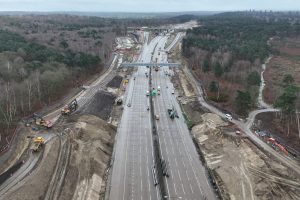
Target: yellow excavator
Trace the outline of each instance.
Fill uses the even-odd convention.
[[[77,110],[78,106],[77,100],[75,99],[67,105],[61,110],[61,114],[64,115],[69,115]]]
[[[40,151],[45,142],[45,139],[42,137],[38,137],[34,138],[32,147],[30,148],[35,152],[36,152]]]

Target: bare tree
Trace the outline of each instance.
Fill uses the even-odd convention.
[[[31,104],[32,90],[32,83],[30,79],[30,78],[26,80],[26,83],[28,95],[28,110],[31,111]]]
[[[13,90],[11,85],[9,81],[5,84],[4,97],[4,105],[2,106],[0,106],[0,111],[2,114],[7,127],[7,131],[9,130],[16,114],[17,109],[16,108],[16,100],[14,90]]]
[[[296,112],[295,115],[296,113],[297,124],[299,136],[299,140],[300,138],[300,126],[299,117],[299,113],[297,109],[296,108]]]

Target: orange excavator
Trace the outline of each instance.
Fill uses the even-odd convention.
[[[281,150],[285,155],[289,155],[288,151],[284,148],[286,147],[284,147],[275,140],[275,139],[271,137],[267,139],[267,143],[273,145],[271,146],[277,150]]]
[[[67,105],[61,110],[61,114],[64,115],[69,115],[77,110],[78,106],[77,100],[75,99]]]

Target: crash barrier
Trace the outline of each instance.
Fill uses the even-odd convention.
[[[161,198],[162,200],[164,196],[167,196],[165,185],[163,178],[164,173],[163,170],[163,166],[161,154],[160,150],[159,139],[157,132],[156,122],[155,117],[154,111],[153,100],[152,95],[149,95],[150,106],[151,118],[151,125],[152,129],[153,141],[154,161],[154,165],[152,169],[154,181],[154,185],[158,185],[160,189]],[[151,74],[151,68],[150,66],[149,79],[149,91],[152,91],[150,90],[151,86]]]

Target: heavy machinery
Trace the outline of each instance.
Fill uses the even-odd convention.
[[[53,124],[52,123],[51,121],[47,121],[44,119],[43,118],[43,117],[35,113],[33,116],[33,118],[35,122],[36,125],[39,126],[47,128],[51,128]]]
[[[35,152],[40,151],[41,147],[44,145],[45,141],[46,140],[42,137],[37,137],[35,138],[34,138],[32,147],[30,148]]]
[[[69,115],[75,111],[77,110],[78,106],[77,100],[75,99],[67,105],[61,110],[61,114],[64,115]]]
[[[268,137],[270,138],[267,138],[267,143],[270,144],[271,144],[271,145],[274,149],[278,151],[279,150],[280,150],[286,155],[288,155],[289,154],[287,150],[273,138],[272,137]]]
[[[176,118],[180,118],[179,117],[177,113],[177,112],[173,106],[172,108],[167,110],[170,118],[173,119],[176,117]]]

